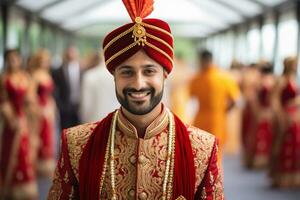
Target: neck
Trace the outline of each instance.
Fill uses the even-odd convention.
[[[144,115],[136,115],[131,113],[122,107],[122,109],[123,113],[132,125],[134,125],[137,130],[139,138],[144,138],[145,133],[146,129],[156,118],[161,112],[162,108],[162,103],[159,103],[152,111]]]

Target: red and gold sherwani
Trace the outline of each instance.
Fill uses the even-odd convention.
[[[167,155],[167,141],[169,130],[168,126],[169,122],[167,108],[163,107],[161,114],[146,128],[145,138],[139,138],[136,129],[125,117],[120,110],[117,120],[117,124],[115,140],[115,180],[117,199],[161,199],[162,195],[163,180],[164,180]],[[79,163],[88,141],[94,133],[99,122],[82,125],[68,129],[62,134],[62,146],[61,155],[57,166],[53,183],[49,193],[49,199],[59,200],[62,199],[79,199],[80,187],[80,178]],[[195,199],[211,200],[214,199],[220,200],[224,198],[223,193],[222,179],[217,164],[217,151],[215,136],[191,126],[186,126],[188,131],[194,159],[195,169]],[[107,164],[105,176],[103,179],[103,188],[101,191],[100,199],[111,199],[111,176],[109,163],[105,163]],[[101,181],[101,176],[94,178]],[[187,199],[182,197],[176,198],[173,199]]]

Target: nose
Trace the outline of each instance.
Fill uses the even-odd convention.
[[[146,83],[146,77],[144,77],[142,73],[137,73],[135,77],[134,75],[133,86],[132,84],[133,88],[136,88],[134,89],[139,90],[145,88],[147,86]]]

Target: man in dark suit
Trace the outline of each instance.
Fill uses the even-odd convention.
[[[55,89],[54,94],[59,111],[60,115],[60,124],[62,129],[67,128],[79,124],[80,120],[79,119],[79,107],[81,86],[80,82],[81,78],[81,69],[79,61],[79,54],[77,48],[73,46],[69,46],[66,50],[64,54],[62,66],[55,70],[52,73],[55,84]]]

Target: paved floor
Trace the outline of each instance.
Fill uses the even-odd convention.
[[[265,171],[251,171],[243,169],[238,156],[224,156],[224,160],[223,164],[224,170],[224,180],[225,196],[226,200],[300,200],[300,190],[285,190],[271,189],[269,183],[267,175]]]

